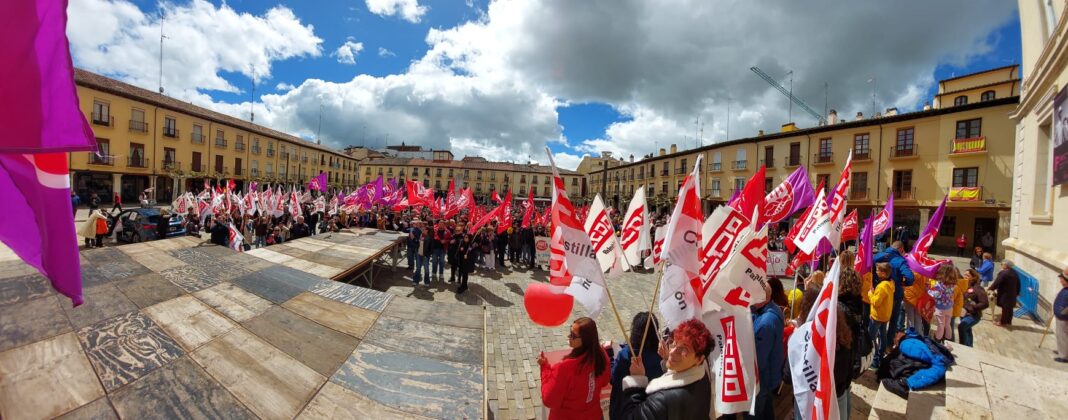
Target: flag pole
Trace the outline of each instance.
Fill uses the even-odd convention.
[[[608,282],[606,280],[605,285],[605,292],[608,298],[613,312],[620,328],[623,337],[623,341],[631,345],[632,350],[634,344],[629,342],[629,338],[615,303],[608,286]]]
[[[653,295],[650,303],[648,312],[649,316],[647,318],[638,353],[635,354],[640,358],[644,351],[644,347],[651,323],[652,317],[652,311],[656,301],[658,292],[660,288],[664,272],[664,262],[661,262],[659,275],[655,286]],[[633,350],[633,344],[632,346],[632,352]],[[632,357],[636,357],[633,354]]]

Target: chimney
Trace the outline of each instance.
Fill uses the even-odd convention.
[[[602,151],[602,158],[604,158],[608,159],[612,157],[612,152],[610,151]]]
[[[836,110],[832,109],[831,109],[828,114],[827,119],[827,124],[830,125],[836,124],[840,121],[838,121],[838,116]]]
[[[928,111],[931,109],[931,105],[930,102],[925,102],[923,107],[923,111]]]
[[[677,153],[677,145],[675,144],[671,144],[670,147],[670,153],[673,154]]]
[[[659,151],[659,156],[664,156],[666,154],[666,150],[664,148],[660,148]]]
[[[763,136],[764,134],[764,130],[758,130],[758,136]]]
[[[629,155],[630,161],[632,164],[634,161],[634,155],[632,154]]]
[[[781,132],[786,132],[793,131],[797,130],[796,124],[792,122],[784,124],[783,124],[781,128]]]
[[[857,112],[855,119],[857,121],[863,120],[864,118],[864,116],[862,112]]]
[[[888,117],[898,115],[898,111],[896,107],[890,107],[892,108],[887,108],[884,115]]]
[[[876,112],[873,116],[872,118],[875,119],[882,117],[882,114],[878,112]]]

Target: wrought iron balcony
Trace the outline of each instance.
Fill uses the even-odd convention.
[[[114,123],[114,117],[94,112],[91,117],[93,125],[98,125],[111,127]]]
[[[149,159],[142,157],[129,156],[127,160],[127,166],[135,168],[148,168]]]
[[[165,137],[174,138],[178,138],[179,136],[179,130],[175,127],[170,127],[164,126],[163,131],[163,136]]]
[[[192,143],[199,144],[203,144],[205,140],[205,136],[202,133],[194,132],[191,135],[191,139]]]
[[[224,148],[227,146],[227,142],[226,138],[216,137],[215,142],[215,146],[217,147]]]
[[[181,163],[177,161],[164,160],[162,164],[162,169],[168,171],[175,171],[181,169]]]
[[[814,164],[833,164],[834,162],[833,156],[833,152],[823,152],[819,153],[815,153],[813,158]]]
[[[100,155],[94,152],[89,152],[89,164],[91,165],[114,166],[114,155]]]
[[[903,146],[890,146],[889,150],[891,159],[910,158],[918,156],[918,144],[913,144],[907,147]]]
[[[147,133],[148,126],[146,122],[137,120],[129,120],[129,132],[136,132]]]
[[[733,169],[736,170],[743,170],[747,169],[747,160],[738,160],[733,162]]]

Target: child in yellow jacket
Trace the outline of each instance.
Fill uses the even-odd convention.
[[[877,341],[876,349],[871,368],[877,369],[886,350],[890,348],[887,338],[887,324],[891,317],[895,289],[894,282],[890,279],[891,267],[889,263],[877,263],[875,269],[878,282],[873,290],[868,290],[868,297],[871,304],[869,330],[871,334]]]

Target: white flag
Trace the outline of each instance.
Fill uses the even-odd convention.
[[[597,294],[592,285],[600,286],[603,292],[604,283],[603,272],[597,259],[595,250],[588,235],[579,221],[574,207],[568,198],[565,185],[558,173],[550,150],[546,148],[552,168],[554,185],[553,200],[551,210],[554,235],[558,232],[567,272],[574,276],[569,290],[573,289],[575,293],[583,294],[588,293]],[[580,303],[593,302],[599,302],[599,296],[597,299],[573,295]],[[592,314],[600,311],[601,307],[585,307]]]
[[[831,203],[829,209],[829,216],[830,224],[828,234],[828,239],[834,249],[837,250],[841,244],[841,240],[846,214],[847,195],[850,183],[852,150],[850,150],[845,166],[841,173],[840,179],[834,190]]]
[[[653,268],[657,273],[660,269],[661,258],[664,242],[666,236],[667,230],[666,226],[660,226],[655,229],[655,239],[652,244],[651,254],[646,259],[644,265]]]
[[[633,196],[626,212],[620,240],[626,262],[632,265],[641,265],[641,252],[650,248],[650,226],[643,185],[639,186]]]
[[[631,269],[622,255],[622,250],[605,206],[599,194],[597,194],[589,210],[584,226],[596,253],[597,260],[602,270],[607,271],[614,267],[619,271],[625,271]]]
[[[687,320],[699,317],[701,313],[701,305],[691,286],[691,281],[694,277],[680,266],[668,264],[664,268],[658,306],[664,320],[665,326],[673,329],[683,322]]]
[[[242,234],[235,227],[231,222],[229,225],[229,247],[234,250],[239,252],[243,252],[243,248],[244,238]]]
[[[721,309],[703,314],[702,320],[716,341],[709,358],[714,375],[715,409],[719,415],[746,412],[753,413],[756,395],[759,391],[759,377],[756,364],[756,349],[752,318],[749,308],[750,303],[741,287],[735,287],[729,294],[731,303],[722,302]]]
[[[825,190],[821,188],[818,192],[814,206],[806,219],[797,221],[803,224],[794,240],[796,247],[806,254],[813,255],[818,245],[821,240],[828,237],[830,233],[830,213],[826,198],[826,194]]]
[[[795,399],[803,419],[808,420],[826,420],[839,418],[834,377],[834,369],[836,353],[839,275],[841,270],[840,261],[836,260],[826,277],[815,304],[809,314],[807,322],[798,327],[791,336],[787,347]]]
[[[695,276],[700,270],[700,264],[698,254],[701,238],[701,229],[704,218],[699,193],[700,189],[699,174],[701,156],[699,154],[693,170],[686,178],[679,192],[676,204],[668,224],[662,257],[667,263],[679,266]]]

